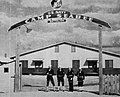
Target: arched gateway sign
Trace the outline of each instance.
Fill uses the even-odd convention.
[[[109,24],[107,22],[94,18],[82,15],[78,15],[70,13],[69,11],[61,10],[53,10],[51,11],[45,12],[44,14],[39,16],[30,18],[22,21],[11,26],[9,30],[7,31],[13,30],[15,28],[19,27],[23,25],[28,24],[32,22],[36,22],[35,21],[47,19],[48,23],[62,22],[66,22],[67,17],[68,18],[75,19],[79,19],[84,20],[95,23],[99,25],[106,26],[104,27],[111,28]]]
[[[100,95],[102,95],[103,89],[103,85],[102,70],[102,33],[101,26],[104,26],[108,28],[111,28],[109,24],[107,22],[94,18],[88,16],[80,15],[72,14],[72,13],[68,11],[58,9],[62,6],[62,0],[52,0],[51,3],[51,4],[54,9],[55,10],[53,10],[46,12],[43,14],[39,16],[30,18],[22,21],[11,26],[8,30],[9,31],[10,31],[23,25],[30,24],[28,23],[35,22],[41,20],[42,20],[46,19],[48,23],[64,22],[68,21],[67,20],[67,18],[76,19],[78,19],[79,21],[79,19],[88,21],[93,23],[97,23],[95,24],[99,25],[100,30],[99,31],[99,47],[100,45],[99,50],[99,80],[100,84],[99,87]],[[14,75],[16,75],[15,80],[15,89],[17,92],[19,85],[19,75],[18,77],[19,71],[17,71],[18,70],[17,67],[19,67],[19,54],[20,53],[16,52],[16,74]]]
[[[67,18],[78,19],[84,20],[95,23],[99,25],[104,26],[108,28],[111,28],[109,24],[107,22],[94,18],[82,15],[79,15],[73,14],[68,11],[62,10],[58,10],[61,8],[62,4],[62,0],[51,0],[51,6],[52,6],[54,10],[46,12],[42,15],[35,17],[30,18],[22,21],[11,26],[8,31],[13,30],[15,28],[19,27],[23,25],[28,24],[32,22],[36,22],[35,21],[47,19],[48,23],[64,22],[66,22],[66,20]]]

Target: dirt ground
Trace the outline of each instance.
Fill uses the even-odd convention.
[[[22,91],[17,93],[0,93],[0,97],[120,97],[117,95],[101,95],[103,96],[98,95],[99,86],[98,85],[99,80],[98,76],[87,76],[85,79],[83,88],[78,88],[81,90],[83,91],[78,91],[77,82],[77,80],[75,76],[74,79],[74,90],[73,92],[69,92],[66,90],[67,91],[62,92],[64,91],[54,92],[55,91],[46,92],[44,91],[46,84],[46,76],[32,75],[25,75],[23,76],[22,77]],[[65,76],[65,86],[67,90],[68,85],[67,79]],[[57,80],[55,75],[54,78],[56,87],[57,85]],[[52,88],[52,86],[50,83],[50,88]]]
[[[27,92],[32,91],[38,91],[38,88],[40,90],[44,90],[46,85],[46,76],[32,75],[28,75],[30,76],[26,75],[22,77],[22,79],[23,85],[21,86],[23,86],[22,91],[26,92],[27,90]],[[98,76],[88,76],[85,78],[84,85],[83,89],[86,91],[94,91],[98,92],[98,84],[99,80]],[[74,90],[77,90],[78,86],[77,88],[77,79],[75,75],[74,80]],[[64,81],[65,83],[65,87],[68,88],[68,81],[65,75]],[[54,80],[56,87],[57,85],[57,78],[58,77],[54,76]],[[51,82],[50,84],[50,88],[52,88]]]
[[[112,95],[104,95],[100,96],[93,93],[85,92],[43,92],[41,91],[37,92],[33,91],[35,92],[25,92],[15,93],[11,93],[7,94],[9,93],[4,94],[0,94],[0,97],[118,97],[120,96]]]

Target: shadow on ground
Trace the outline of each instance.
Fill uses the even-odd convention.
[[[88,84],[84,84],[84,86],[90,86],[99,85],[99,83],[92,83]],[[79,86],[77,84],[73,86]]]
[[[73,91],[73,93],[75,90],[76,92],[88,92],[88,93],[92,93],[97,95],[99,95],[99,91],[94,91],[92,90],[92,91],[86,90],[83,88],[83,89],[78,89],[78,88],[76,88],[77,87],[77,85],[74,85],[74,87],[75,87]],[[29,87],[30,88],[31,87],[31,88],[36,88],[37,87],[38,89],[37,89],[38,91],[44,91],[44,92],[48,92],[48,91],[46,91],[46,87],[45,86],[32,86],[32,85],[24,85],[23,87]],[[94,84],[86,84],[83,86],[84,87],[84,86],[94,86],[94,85],[98,85],[98,83],[94,83]],[[120,94],[115,94],[115,93],[114,94],[113,93],[112,94],[106,94],[105,92],[104,95],[111,95],[114,96],[115,95],[115,96],[120,96]],[[65,86],[65,90],[64,91],[69,91],[69,89],[68,86]],[[54,91],[53,89],[53,87],[49,87],[49,93],[50,91]],[[55,92],[59,92],[59,90],[56,89]],[[62,91],[60,90],[60,91]]]

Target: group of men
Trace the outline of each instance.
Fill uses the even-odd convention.
[[[76,74],[77,78],[79,88],[81,86],[83,86],[83,84],[85,77],[84,73],[81,68],[80,70],[79,68],[79,70],[75,75],[74,72],[72,69],[73,68],[69,68],[66,74],[67,76],[68,81],[69,85],[69,91],[72,92],[73,92],[73,79]],[[64,80],[65,72],[64,71],[60,66],[57,71],[57,77],[58,87],[60,90],[60,83],[62,83],[62,89],[64,92]],[[49,89],[48,88],[49,84],[50,80],[53,86],[54,92],[55,90],[55,85],[53,77],[54,73],[54,71],[49,65],[49,67],[46,74],[47,74],[47,92]]]

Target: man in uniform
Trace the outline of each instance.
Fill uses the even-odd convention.
[[[69,67],[67,74],[68,81],[69,83],[69,91],[72,92],[73,92],[73,81],[74,73],[72,69],[70,68]]]
[[[64,92],[64,72],[62,68],[60,66],[59,69],[57,71],[57,76],[58,86],[60,90],[60,81],[62,84],[62,89]]]
[[[54,92],[55,90],[55,86],[54,88],[55,85],[53,77],[54,73],[54,70],[50,67],[52,66],[49,66],[47,72],[46,71],[47,77],[47,92],[48,90],[48,89],[49,84],[50,80],[53,86]]]
[[[83,73],[82,69],[79,69],[78,73],[77,71],[77,75],[78,87],[82,86],[81,87],[83,86],[83,83],[85,78],[84,71]]]

